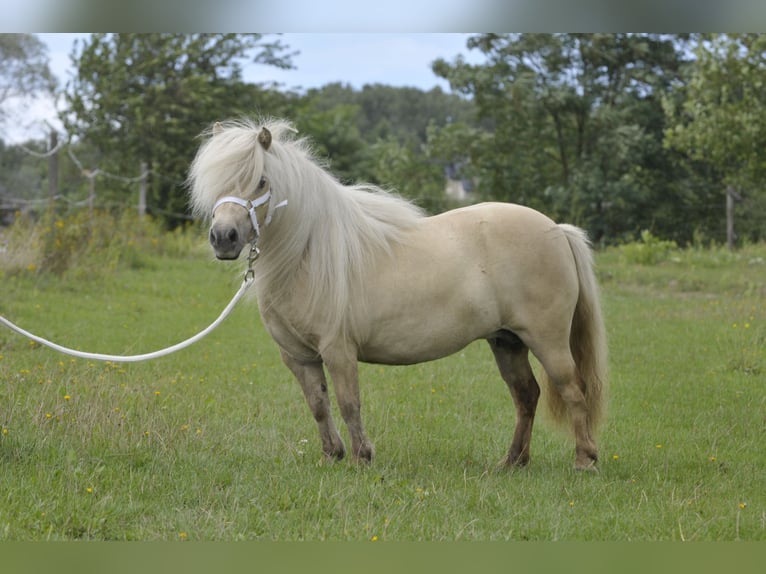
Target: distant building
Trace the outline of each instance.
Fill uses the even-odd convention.
[[[474,187],[474,183],[471,179],[459,176],[462,167],[462,163],[451,163],[446,166],[445,171],[446,184],[445,191],[448,198],[459,202],[467,202],[471,200]]]

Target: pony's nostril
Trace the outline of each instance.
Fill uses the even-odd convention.
[[[209,242],[214,247],[223,247],[227,245],[236,245],[238,241],[239,235],[238,231],[234,228],[232,228],[227,231],[211,229],[209,233]]]

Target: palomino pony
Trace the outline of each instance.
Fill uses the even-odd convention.
[[[549,391],[546,395],[555,419],[569,422],[574,432],[577,469],[592,468],[598,458],[594,434],[602,414],[606,379],[606,347],[604,327],[590,249],[585,233],[572,225],[558,224],[533,209],[505,203],[483,203],[428,217],[409,202],[371,185],[342,186],[314,157],[309,146],[285,120],[272,120],[261,125],[242,119],[212,126],[190,167],[190,200],[196,215],[213,219],[208,237],[218,259],[234,260],[248,244],[261,252],[254,265],[256,295],[263,322],[280,349],[285,364],[297,378],[317,424],[325,456],[341,459],[346,451],[332,417],[324,367],[331,377],[339,409],[350,434],[352,457],[371,461],[374,451],[362,425],[357,361],[394,365],[412,364],[452,355],[476,339],[487,339],[516,406],[516,427],[505,465],[524,465],[529,462],[531,433],[540,390],[529,361],[529,351],[541,362]]]

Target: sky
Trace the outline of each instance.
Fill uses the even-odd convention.
[[[460,33],[286,33],[279,36],[291,51],[301,52],[292,58],[295,69],[282,70],[275,67],[250,63],[244,66],[244,79],[253,82],[277,82],[287,89],[305,89],[322,86],[334,82],[343,82],[358,89],[367,84],[377,83],[400,87],[406,86],[429,90],[436,85],[449,92],[448,82],[434,75],[430,66],[438,57],[452,62],[459,54],[471,62],[481,62],[483,57],[477,51],[468,49],[465,42],[472,34]],[[46,122],[60,129],[53,100],[38,100],[12,106],[11,119],[0,126],[0,137],[8,143],[16,143],[32,138],[39,138],[49,131]],[[50,68],[62,88],[72,76],[70,57],[75,39],[87,38],[88,34],[45,33],[37,35],[48,47]]]

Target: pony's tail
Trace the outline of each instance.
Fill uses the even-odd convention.
[[[574,226],[566,224],[559,224],[559,228],[563,231],[570,245],[576,265],[579,283],[579,295],[574,312],[570,336],[570,349],[576,365],[580,388],[584,392],[588,413],[588,429],[594,437],[605,414],[607,377],[607,349],[606,334],[600,302],[598,283],[595,276],[592,252],[588,239],[584,231]],[[566,407],[559,392],[549,392],[548,397],[548,407],[554,419],[558,422],[566,421]],[[543,379],[548,383],[547,376],[543,371]]]

